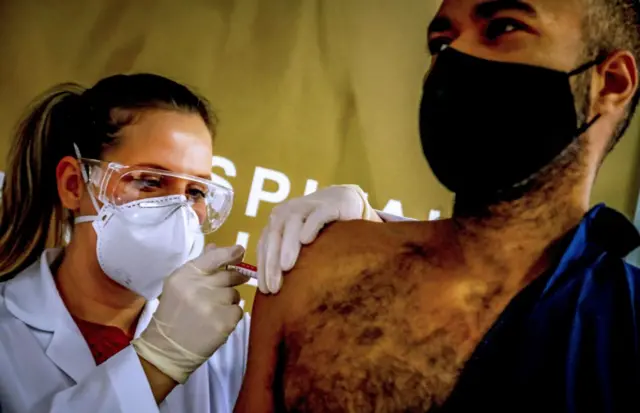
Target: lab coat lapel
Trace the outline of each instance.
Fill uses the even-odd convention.
[[[5,292],[7,307],[12,314],[32,328],[42,331],[51,333],[52,337],[45,350],[46,355],[66,374],[77,382],[86,376],[96,365],[89,348],[63,302],[59,294],[49,267],[61,250],[46,250],[39,260],[13,279],[8,282]]]
[[[52,340],[46,350],[46,355],[64,372],[72,378],[75,382],[79,382],[96,367],[95,361],[86,342],[71,319],[72,326],[61,323],[53,333]]]

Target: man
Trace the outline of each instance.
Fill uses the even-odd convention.
[[[258,296],[254,307],[247,372],[236,412],[365,412],[471,411],[548,412],[623,412],[640,410],[635,395],[640,387],[640,270],[625,264],[621,258],[640,244],[640,235],[623,216],[601,205],[588,211],[591,188],[601,162],[625,130],[638,101],[639,5],[632,0],[445,0],[429,29],[429,47],[434,59],[424,86],[420,117],[423,151],[438,179],[456,194],[453,219],[433,222],[379,223],[356,221],[334,224],[301,254],[279,296]]]

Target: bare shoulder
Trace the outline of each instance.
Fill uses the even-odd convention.
[[[429,223],[423,222],[419,223],[414,222],[380,223],[358,220],[333,223],[323,230],[315,242],[303,248],[297,264],[292,273],[316,269],[317,271],[324,272],[327,277],[332,275],[324,270],[328,267],[335,268],[341,272],[347,272],[355,266],[360,268],[364,262],[372,263],[407,246],[412,241],[420,242],[425,236],[425,229]]]
[[[336,222],[329,225],[322,231],[314,242],[302,250],[300,262],[311,263],[317,261],[322,261],[322,257],[329,255],[334,256],[343,256],[347,253],[357,253],[373,249],[377,251],[382,250],[381,245],[381,241],[385,240],[389,241],[397,231],[393,230],[398,226],[392,223],[380,223],[361,220],[348,221]]]
[[[281,292],[271,300],[286,303],[287,315],[294,318],[307,312],[310,304],[329,291],[339,291],[347,287],[369,269],[379,267],[395,257],[413,249],[418,245],[427,245],[432,230],[432,222],[408,222],[378,223],[360,220],[338,222],[328,225],[313,243],[303,248],[295,267],[285,275],[285,281]]]
[[[297,314],[298,303],[303,306],[313,297],[321,293],[330,285],[332,289],[337,289],[363,268],[383,259],[403,237],[400,223],[379,223],[360,220],[335,222],[326,226],[313,243],[303,247],[294,268],[285,275],[285,281],[279,294],[273,295],[256,294],[254,310],[267,312],[273,316],[282,302],[288,314]]]

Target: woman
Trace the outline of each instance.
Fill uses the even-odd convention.
[[[205,100],[178,83],[154,74],[109,76],[88,90],[74,84],[63,84],[48,92],[37,102],[19,126],[11,151],[0,211],[0,389],[0,413],[101,412],[232,412],[244,373],[249,322],[238,305],[239,297],[234,287],[248,280],[238,273],[224,270],[226,264],[242,261],[242,247],[202,249],[203,234],[215,230],[224,222],[232,203],[232,192],[209,181],[215,120]],[[277,281],[281,273],[280,250],[286,267],[294,264],[300,244],[301,221],[312,230],[305,241],[310,242],[323,224],[334,219],[361,218],[366,205],[358,188],[336,187],[314,194],[313,199],[293,201],[279,209],[260,247],[269,258],[269,270],[261,270],[261,286],[268,275]]]

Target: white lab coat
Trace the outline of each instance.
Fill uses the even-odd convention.
[[[175,388],[158,409],[138,358],[131,345],[99,366],[95,363],[89,348],[59,296],[49,267],[60,250],[47,250],[38,261],[16,277],[0,284],[0,413],[224,413],[232,411],[241,386],[246,364],[249,330],[249,315],[245,316],[224,346],[219,349],[210,360],[198,369],[185,384]],[[146,305],[138,324],[136,336],[146,327],[158,302],[154,300]]]

